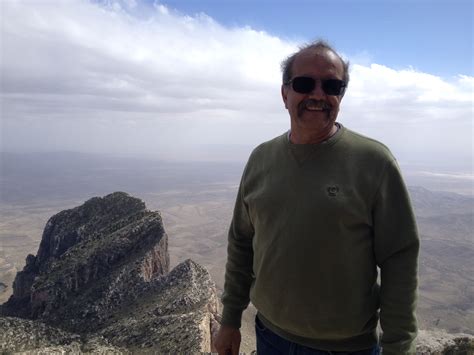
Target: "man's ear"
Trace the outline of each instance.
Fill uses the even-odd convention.
[[[287,103],[287,99],[288,89],[286,85],[285,87],[284,83],[282,86],[281,84],[281,93],[284,104],[286,109],[288,109]]]

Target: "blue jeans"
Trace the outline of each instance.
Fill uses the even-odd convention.
[[[374,348],[356,351],[329,351],[313,349],[287,340],[281,337],[265,327],[261,321],[256,317],[255,321],[257,348],[257,354],[260,355],[330,355],[380,355],[380,350],[377,344]]]

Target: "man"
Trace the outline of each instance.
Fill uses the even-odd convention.
[[[319,41],[303,48],[283,62],[282,98],[291,120],[291,131],[261,145],[252,152],[242,177],[228,238],[228,256],[224,289],[222,325],[214,343],[220,354],[237,354],[240,344],[240,325],[242,313],[251,299],[258,311],[256,320],[257,350],[258,354],[379,354],[376,330],[379,318],[383,333],[381,344],[384,355],[414,354],[414,341],[417,331],[415,312],[417,280],[417,260],[419,244],[415,222],[407,191],[396,162],[389,150],[383,144],[353,132],[336,122],[340,104],[349,80],[348,65],[327,43]],[[377,267],[380,267],[380,287],[377,283]]]

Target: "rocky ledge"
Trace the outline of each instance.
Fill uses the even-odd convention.
[[[474,338],[472,335],[464,334],[451,334],[441,331],[436,331],[420,330],[417,339],[417,354],[424,355],[474,355]]]
[[[72,353],[76,354],[80,353],[101,354],[128,354],[128,350],[112,346],[107,340],[100,336],[90,337],[84,340],[80,335],[75,334],[50,326],[38,321],[9,317],[0,317],[0,352],[3,354],[19,353],[24,354],[57,354]]]
[[[13,351],[31,351],[63,345],[85,350],[106,347],[120,351],[181,352],[211,351],[211,335],[217,327],[217,310],[218,304],[215,286],[206,270],[191,260],[187,260],[169,272],[168,238],[164,230],[159,212],[147,210],[143,202],[122,192],[117,192],[101,198],[93,198],[78,207],[58,213],[47,222],[37,255],[28,255],[24,269],[15,278],[12,297],[0,307],[0,332],[3,336],[0,350]],[[59,339],[47,337],[43,334],[54,334]],[[21,329],[26,329],[25,338],[21,338]]]

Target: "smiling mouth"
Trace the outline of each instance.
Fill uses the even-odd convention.
[[[310,111],[320,111],[318,112],[324,111],[328,111],[330,110],[330,106],[324,101],[309,99],[304,101],[300,104],[300,112],[305,111],[303,110]]]
[[[327,110],[322,107],[312,107],[306,106],[305,109],[309,111],[322,111]]]

